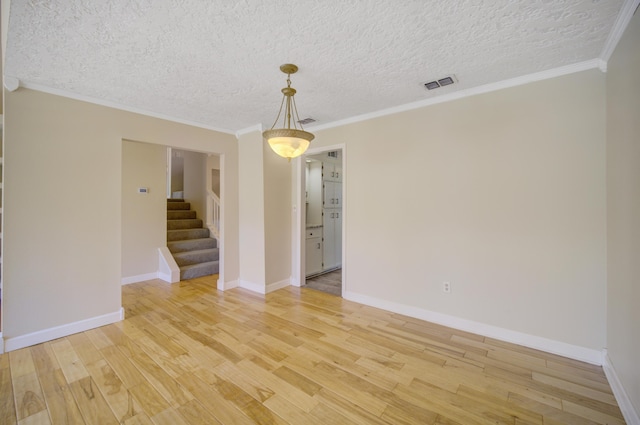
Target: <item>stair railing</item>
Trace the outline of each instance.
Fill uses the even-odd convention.
[[[220,199],[212,190],[208,190],[207,198],[206,219],[206,224],[211,233],[212,237],[216,239],[220,240],[221,217],[220,214]]]

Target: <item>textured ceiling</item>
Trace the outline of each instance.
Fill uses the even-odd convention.
[[[277,113],[286,76],[279,71],[280,64],[291,62],[301,67],[299,72],[291,77],[301,118],[313,117],[322,125],[450,93],[597,58],[601,54],[624,0],[385,0],[11,0],[5,73],[26,83],[233,132],[259,124],[270,127]],[[421,83],[455,73],[460,83],[430,92],[422,88]]]

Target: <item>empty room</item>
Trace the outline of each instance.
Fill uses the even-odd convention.
[[[640,424],[640,124],[640,0],[494,1],[238,1],[11,0],[1,2],[3,88],[0,163],[0,424]]]

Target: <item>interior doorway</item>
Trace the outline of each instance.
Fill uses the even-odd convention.
[[[344,175],[343,149],[332,149],[306,155],[304,161],[304,214],[303,218],[305,255],[302,261],[304,265],[304,281],[303,286],[342,297],[343,289],[343,214],[344,197],[343,193]]]
[[[212,275],[219,275],[218,283],[223,281],[224,252],[223,239],[223,210],[222,206],[223,192],[222,170],[223,156],[218,154],[167,147],[167,183],[166,187],[167,207],[167,247],[180,270],[180,280]]]

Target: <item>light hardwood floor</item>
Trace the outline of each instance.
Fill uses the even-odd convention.
[[[622,416],[601,368],[575,361],[379,310],[306,288],[285,288],[262,297],[240,288],[221,293],[215,289],[215,278],[207,277],[170,285],[156,280],[123,287],[123,304],[126,310],[126,321],[0,355],[0,424],[253,424],[544,424],[623,424]]]

